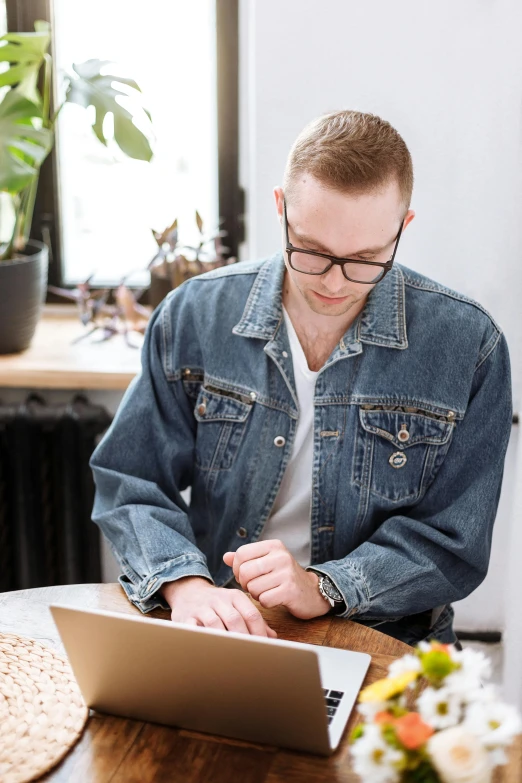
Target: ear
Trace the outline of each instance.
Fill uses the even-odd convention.
[[[415,211],[409,209],[404,219],[403,226],[403,232],[409,224],[414,219],[415,215]]]
[[[273,191],[276,205],[276,209],[280,225],[282,225],[283,215],[283,206],[284,194],[282,189],[280,186],[276,186]]]

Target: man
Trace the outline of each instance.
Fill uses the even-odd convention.
[[[455,642],[451,603],[472,592],[485,577],[511,422],[511,395],[508,350],[500,329],[480,305],[394,262],[401,236],[415,215],[409,208],[414,178],[410,155],[404,141],[388,123],[373,115],[344,110],[319,118],[302,132],[290,152],[282,186],[274,191],[284,251],[263,262],[238,264],[192,279],[173,292],[153,316],[145,341],[142,372],[127,392],[111,428],[91,460],[98,489],[93,518],[110,541],[123,571],[120,580],[130,600],[144,612],[168,603],[175,621],[260,635],[274,635],[247,593],[264,607],[283,606],[296,617],[310,619],[330,612],[370,625],[412,644],[426,637]],[[189,508],[180,493],[191,486]]]

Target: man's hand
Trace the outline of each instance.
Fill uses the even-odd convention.
[[[321,595],[318,588],[318,577],[315,573],[305,571],[292,556],[280,540],[269,540],[241,546],[236,552],[227,552],[224,556],[224,562],[233,569],[236,580],[248,593],[264,607],[268,608],[283,605],[295,616],[302,619],[309,619],[324,615],[331,609],[330,604]]]
[[[267,625],[259,611],[244,593],[236,589],[218,588],[202,577],[186,577],[174,582],[165,583],[160,590],[171,608],[171,621],[187,624],[274,638],[278,635]]]

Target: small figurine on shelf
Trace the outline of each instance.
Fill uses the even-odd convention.
[[[71,290],[48,285],[48,291],[62,297],[75,301],[78,307],[80,320],[84,326],[92,325],[90,329],[72,342],[76,343],[100,330],[103,332],[99,342],[105,341],[117,334],[122,334],[126,343],[131,347],[136,348],[140,347],[130,339],[130,332],[144,334],[151,312],[137,302],[145,289],[133,290],[126,285],[125,277],[115,289],[107,289],[91,290],[90,285],[93,275],[90,275],[88,279]],[[114,304],[108,302],[112,293]]]
[[[177,219],[162,232],[151,231],[158,245],[158,251],[147,267],[151,272],[150,300],[152,307],[156,307],[168,293],[189,278],[218,267],[236,263],[237,259],[233,257],[227,258],[226,254],[229,249],[223,245],[222,238],[226,236],[227,232],[219,229],[206,234],[204,230],[202,218],[196,209],[195,216],[196,223],[199,233],[199,243],[195,246],[179,243],[178,223]]]
[[[147,267],[151,275],[149,302],[152,308],[145,308],[138,302],[145,289],[135,290],[126,285],[127,275],[116,288],[91,289],[92,274],[72,290],[48,285],[49,292],[73,301],[77,304],[80,321],[91,328],[73,342],[78,342],[101,330],[102,334],[100,342],[106,341],[116,334],[122,334],[127,344],[132,347],[140,347],[130,339],[130,332],[144,334],[152,309],[156,307],[168,293],[189,278],[222,266],[236,263],[236,257],[226,258],[227,249],[221,241],[227,232],[219,230],[205,234],[201,217],[196,210],[195,216],[200,240],[196,246],[180,244],[178,240],[178,223],[177,219],[161,233],[152,231],[159,249]]]

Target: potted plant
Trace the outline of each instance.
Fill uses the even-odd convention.
[[[0,38],[0,62],[9,65],[0,75],[0,228],[2,235],[0,246],[0,354],[18,352],[28,347],[34,333],[46,292],[48,260],[48,250],[45,245],[30,238],[31,227],[40,169],[54,144],[54,128],[58,114],[67,101],[86,107],[93,105],[95,112],[92,128],[101,144],[115,143],[128,157],[149,162],[153,154],[149,137],[134,124],[133,119],[142,114],[150,128],[150,115],[141,105],[139,85],[131,79],[104,73],[110,62],[93,59],[73,66],[73,73],[65,76],[65,97],[56,110],[52,111],[51,90],[52,59],[48,52],[51,36],[49,23],[37,21],[34,33],[8,33]],[[104,120],[108,113],[114,117],[114,142],[105,137]],[[129,111],[117,101],[120,96],[130,97],[132,105]]]
[[[148,265],[151,276],[149,295],[149,301],[154,309],[169,292],[190,278],[222,266],[236,263],[236,258],[227,256],[229,249],[222,242],[222,238],[227,236],[227,232],[218,228],[210,232],[205,232],[202,218],[196,209],[195,218],[199,236],[196,246],[184,244],[179,241],[177,218],[162,232],[152,231],[158,246],[158,251]]]

